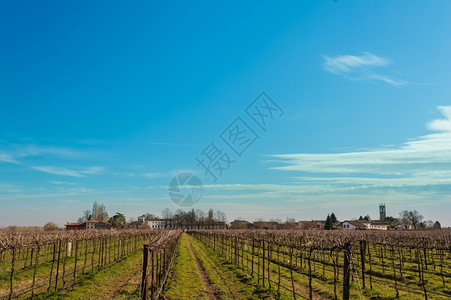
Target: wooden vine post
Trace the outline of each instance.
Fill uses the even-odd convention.
[[[351,244],[347,241],[344,245],[343,249],[344,255],[343,276],[343,300],[349,300],[350,298],[350,281],[351,261]]]
[[[148,263],[149,249],[149,245],[147,244],[145,244],[143,248],[143,261],[142,278],[141,295],[141,299],[148,299]]]

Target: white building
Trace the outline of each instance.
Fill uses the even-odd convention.
[[[378,230],[388,230],[388,229],[390,225],[391,224],[379,221],[371,221],[369,225],[369,229]]]
[[[363,230],[368,229],[367,225],[369,225],[369,222],[367,221],[355,220],[350,220],[342,222],[341,227],[344,230]]]
[[[171,220],[161,219],[149,219],[151,220],[147,220],[146,222],[150,227],[152,229],[167,229],[171,228]]]
[[[356,220],[352,220],[350,221],[346,221],[342,222],[341,227],[344,230],[363,230],[367,229],[374,230],[389,230],[390,224],[386,222],[376,221]]]
[[[143,214],[142,216],[138,216],[137,219],[138,222],[143,223],[145,222],[145,217]]]
[[[144,215],[137,217],[137,221],[140,223],[149,225],[151,229],[171,229],[172,224],[172,220],[168,219],[148,219],[146,220]]]

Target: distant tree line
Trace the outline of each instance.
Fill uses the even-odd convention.
[[[217,222],[227,222],[227,218],[224,212],[217,210],[215,211],[211,208],[205,212],[199,209],[184,210],[180,209],[173,211],[168,208],[161,210],[161,219],[162,219],[177,225],[187,224],[192,225],[192,224],[211,225]],[[92,210],[85,210],[82,216],[77,221],[81,223],[91,220],[109,222],[116,228],[124,228],[128,226],[134,227],[140,225],[132,218],[127,222],[124,214],[119,212],[109,218],[104,204],[95,201],[92,206]],[[399,213],[399,218],[388,216],[385,218],[385,222],[395,225],[400,225],[405,229],[441,229],[441,224],[437,221],[434,222],[429,220],[423,222],[424,216],[415,210],[405,210]],[[333,212],[327,215],[324,225],[324,229],[328,230],[332,230],[338,221],[336,216]],[[285,223],[278,219],[271,218],[269,222],[276,222],[284,225],[288,228],[297,226],[294,218],[287,217]],[[55,230],[58,226],[51,221],[44,226],[44,230]],[[154,219],[160,219],[158,216],[152,213],[145,213],[144,218],[146,221]],[[360,216],[359,220],[371,221],[370,215]],[[256,222],[265,222],[260,217]]]
[[[186,211],[179,209],[173,212],[167,208],[162,210],[161,214],[163,219],[169,220],[169,218],[173,222],[178,225],[187,224],[192,224],[211,225],[218,222],[227,222],[227,218],[224,212],[218,210],[214,211],[211,207],[207,212],[205,212],[199,209],[193,209]]]
[[[193,209],[185,211],[186,210],[179,209],[172,211],[168,208],[166,208],[161,211],[161,218],[152,213],[145,213],[144,218],[146,221],[156,219],[163,219],[169,222],[170,219],[172,223],[179,225],[186,224],[193,224],[212,225],[217,222],[227,222],[227,218],[224,212],[217,210],[215,211],[211,208],[205,212],[199,209]],[[91,220],[108,222],[111,223],[114,228],[136,227],[139,225],[135,218],[130,218],[129,222],[127,222],[126,217],[123,213],[116,212],[116,214],[109,218],[104,204],[95,201],[91,210],[85,210],[82,217],[78,218],[78,222],[81,223]],[[51,230],[52,226],[48,224],[46,229]]]

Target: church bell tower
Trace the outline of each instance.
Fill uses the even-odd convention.
[[[379,205],[380,221],[385,221],[386,217],[386,210],[385,203],[380,203]]]

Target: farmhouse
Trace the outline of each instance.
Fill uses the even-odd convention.
[[[298,228],[302,230],[319,230],[324,229],[324,221],[317,221],[313,220],[311,221],[299,221],[298,224]]]
[[[66,230],[82,230],[86,229],[86,224],[84,223],[72,223],[66,222],[68,223],[64,225],[66,228]]]
[[[111,230],[112,228],[112,224],[106,222],[93,220],[88,220],[88,221],[81,223],[69,223],[65,224],[66,230],[95,230],[93,229],[100,230]]]
[[[278,227],[279,223],[274,221],[257,221],[253,222],[253,224],[256,229],[270,229],[274,230],[279,228]]]
[[[205,221],[201,221],[189,222],[184,220],[164,219],[157,219],[159,218],[151,219],[147,219],[143,216],[139,216],[136,225],[138,229],[142,224],[147,224],[151,227],[149,228],[154,230],[163,229],[221,229],[227,229],[225,222],[221,221],[210,221],[212,222]]]
[[[172,223],[169,229],[184,229],[188,230],[195,229],[227,229],[227,227],[226,223],[222,221],[202,222],[194,221],[196,222],[180,221],[172,221]]]
[[[251,223],[247,221],[243,220],[235,220],[231,222],[230,223],[230,229],[250,229],[254,227],[255,226]]]
[[[151,229],[171,229],[173,226],[173,220],[169,219],[162,219],[156,218],[150,219],[146,219],[145,215],[142,215],[137,217],[137,226],[139,227],[143,224],[148,224]]]
[[[172,220],[168,219],[149,219],[143,222],[146,223],[149,225],[151,229],[170,229],[172,224]],[[139,219],[138,220],[139,222]]]
[[[388,230],[390,226],[390,223],[379,221],[371,221],[369,224],[368,229],[381,230]]]
[[[346,220],[348,221],[343,221],[341,224],[341,228],[344,230],[364,230],[368,228],[367,225],[369,225],[369,222],[365,221],[357,220]]]

